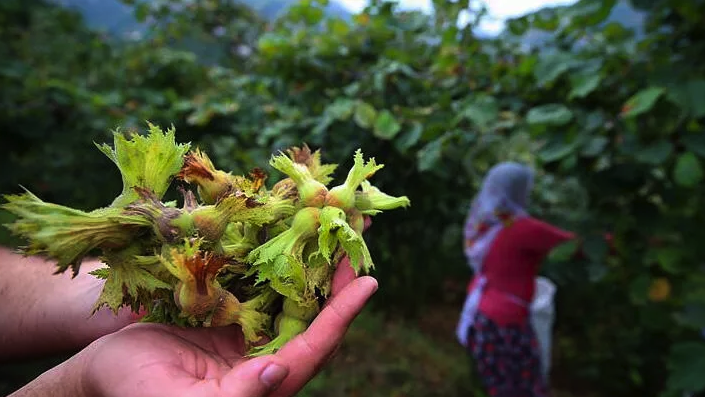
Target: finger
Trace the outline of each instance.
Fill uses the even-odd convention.
[[[339,292],[353,280],[357,277],[354,270],[352,267],[349,257],[346,255],[339,263],[336,268],[331,284],[331,292],[333,296],[337,295]]]
[[[291,340],[277,354],[284,362],[297,364],[291,366],[291,372],[279,390],[281,395],[288,396],[293,395],[297,392],[313,377],[342,341],[348,327],[377,289],[377,282],[373,277],[366,276],[355,279],[336,296],[331,299],[329,305],[325,308],[321,312],[305,332]]]
[[[365,276],[354,280],[337,295],[331,298],[327,307],[323,309],[302,336],[312,346],[314,351],[326,354],[330,353],[342,339],[347,328],[363,308],[369,299],[376,291],[378,286],[377,281],[373,277]]]
[[[278,357],[271,355],[252,358],[237,365],[223,377],[220,384],[221,386],[222,395],[230,397],[254,397],[267,395],[273,390],[277,389],[285,379],[289,373],[289,367]]]

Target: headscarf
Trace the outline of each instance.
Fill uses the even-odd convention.
[[[480,191],[473,201],[466,221],[464,233],[465,243],[465,254],[470,265],[476,273],[480,273],[484,259],[498,232],[506,225],[519,218],[526,216],[530,192],[533,186],[533,171],[527,166],[513,162],[502,162],[491,168],[484,180]]]

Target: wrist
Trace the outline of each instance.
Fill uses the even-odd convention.
[[[20,389],[9,395],[8,397],[42,397],[46,396],[59,397],[94,397],[94,395],[86,393],[86,353],[82,351],[59,365],[50,369],[42,374]]]
[[[106,282],[87,273],[104,266],[96,260],[82,264],[81,274],[67,282],[71,284],[58,286],[62,290],[56,290],[51,294],[47,294],[48,301],[46,305],[48,309],[51,324],[62,333],[63,342],[71,349],[81,349],[98,339],[116,331],[138,320],[132,315],[129,308],[124,307],[116,314],[108,309],[103,308],[93,313],[94,304],[99,298]]]
[[[6,288],[9,292],[5,300],[16,302],[12,305],[0,306],[0,316],[4,321],[0,322],[0,360],[6,360],[18,357],[29,358],[42,355],[64,352],[78,351],[102,336],[112,333],[137,320],[130,313],[129,308],[124,308],[116,315],[109,310],[104,309],[92,314],[93,305],[103,290],[104,281],[86,273],[102,265],[97,261],[86,261],[81,268],[81,273],[74,279],[67,273],[56,275],[52,274],[50,264],[33,258],[23,260],[24,268],[16,265],[17,258],[10,257],[4,264],[0,257],[0,263],[10,275],[9,279],[16,279],[27,285],[23,288]]]

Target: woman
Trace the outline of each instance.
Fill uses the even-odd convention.
[[[487,393],[491,396],[516,397],[530,396],[543,397],[548,395],[546,382],[541,372],[540,351],[529,317],[530,303],[533,297],[537,273],[542,262],[551,249],[561,243],[573,239],[574,235],[533,218],[527,214],[528,201],[533,182],[533,171],[529,168],[518,163],[506,162],[497,165],[490,170],[484,181],[480,192],[474,200],[467,221],[465,231],[465,252],[475,275],[470,285],[457,330],[458,339],[468,350],[472,356]]]

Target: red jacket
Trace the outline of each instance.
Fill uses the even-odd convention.
[[[500,231],[495,238],[490,249],[485,258],[483,272],[487,280],[487,284],[478,309],[481,313],[502,326],[513,324],[523,324],[527,321],[529,313],[529,307],[520,305],[508,298],[503,292],[507,292],[521,299],[530,304],[533,298],[535,286],[535,279],[542,263],[550,251],[558,245],[574,238],[574,234],[555,227],[546,223],[530,217],[526,217],[518,220],[510,226]],[[473,279],[468,288],[468,292],[473,289],[477,280]]]

